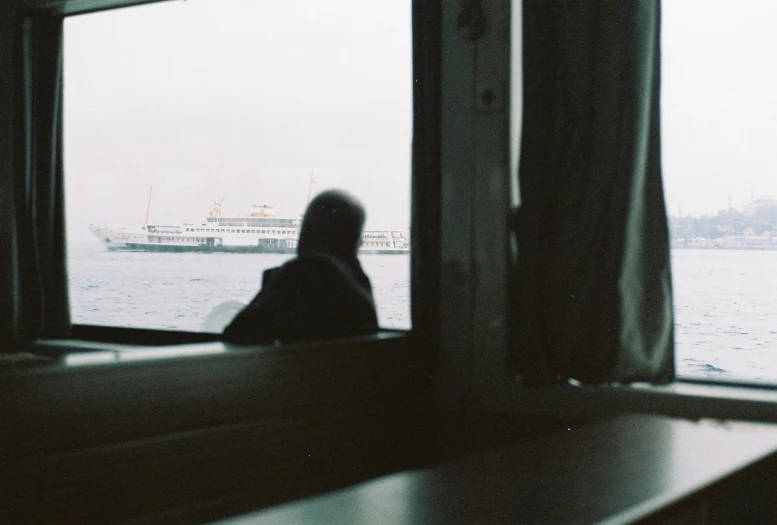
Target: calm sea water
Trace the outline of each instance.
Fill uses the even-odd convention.
[[[283,264],[293,256],[277,254],[228,254],[109,252],[98,244],[72,244],[69,248],[69,269],[71,313],[73,322],[83,324],[203,331],[206,318],[216,307],[230,301],[249,302],[259,291],[263,270]],[[364,255],[359,257],[365,271],[371,279],[380,325],[386,328],[410,329],[409,255]],[[221,331],[217,328],[204,331]]]
[[[75,323],[202,331],[208,315],[218,306],[229,301],[249,302],[258,291],[263,270],[281,264],[292,256],[265,254],[167,254],[132,252],[109,252],[97,243],[71,244],[69,258],[71,313]],[[777,251],[672,250],[675,301],[676,361],[679,375],[724,380],[757,380],[777,383]],[[410,328],[409,256],[368,255],[359,257],[372,282],[381,326],[388,328]],[[211,324],[210,331],[221,330]]]
[[[715,379],[754,380],[777,383],[777,251],[737,250],[680,250],[672,250],[672,265],[675,306],[676,356],[677,370],[680,375]]]

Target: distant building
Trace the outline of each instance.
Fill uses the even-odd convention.
[[[777,200],[769,196],[762,196],[761,198],[755,199],[749,204],[745,204],[743,207],[743,214],[748,217],[752,217],[760,209],[766,207],[777,207]]]
[[[715,240],[715,246],[723,248],[749,248],[768,247],[774,244],[772,240],[777,241],[777,239],[769,236],[760,236],[744,235],[742,236],[727,236]]]

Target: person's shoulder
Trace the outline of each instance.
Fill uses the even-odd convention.
[[[286,263],[275,282],[295,283],[295,286],[303,285],[312,290],[328,290],[335,289],[345,294],[350,289],[355,295],[364,295],[367,299],[372,300],[372,293],[369,281],[363,273],[357,259],[351,260],[327,254],[316,253],[298,257]]]
[[[269,285],[273,280],[281,271],[283,267],[279,266],[280,267],[275,267],[264,270],[262,277],[262,283],[261,288],[263,289]]]
[[[299,256],[289,261],[282,266],[279,273],[287,275],[294,274],[306,274],[312,272],[318,273],[335,274],[346,276],[350,273],[348,267],[336,257],[326,254],[309,254],[311,255]]]

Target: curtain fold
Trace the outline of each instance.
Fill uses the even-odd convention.
[[[586,383],[643,381],[666,382],[674,378],[673,322],[668,232],[661,177],[659,112],[660,78],[660,6],[658,0],[525,0],[523,7],[524,108],[520,166],[521,209],[516,213],[514,226],[518,249],[512,296],[514,368],[529,384],[572,378]]]
[[[17,80],[21,71],[19,64],[18,38],[21,26],[20,22],[21,18],[13,7],[0,2],[0,213],[4,219],[0,223],[0,292],[0,354],[14,351],[13,342],[15,330],[18,298],[16,293],[15,280],[17,264],[16,251],[16,227],[17,209],[16,200],[17,176],[19,164],[17,141],[20,118],[16,95]]]
[[[22,92],[19,102],[22,125],[18,157],[21,161],[15,175],[15,203],[17,212],[15,218],[16,262],[12,279],[14,292],[17,296],[12,337],[17,342],[44,337],[65,337],[70,330],[69,307],[67,289],[62,154],[62,17],[29,17],[21,20],[20,73]]]

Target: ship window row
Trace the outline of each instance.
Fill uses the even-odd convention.
[[[203,238],[188,238],[178,237],[164,236],[160,236],[159,239],[166,242],[203,242],[206,240]]]
[[[257,229],[252,229],[208,228],[186,228],[185,232],[193,232],[236,233],[260,233],[283,234],[295,234],[296,230],[279,230]]]
[[[296,228],[299,224],[298,220],[287,219],[249,218],[248,219],[228,220],[220,219],[218,225],[228,227],[247,227],[251,226],[256,227],[289,228]]]
[[[159,237],[167,242],[187,242],[191,241],[198,242],[204,242],[205,238],[190,238],[166,236]],[[367,242],[362,245],[369,247],[392,247],[392,242]],[[187,228],[186,231],[200,231],[200,229],[193,229]],[[203,229],[203,231],[211,231],[218,232],[218,229],[213,230],[207,229]],[[235,233],[245,233],[245,230],[239,230]],[[292,233],[290,232],[277,232],[280,233]],[[276,233],[274,230],[269,233]]]
[[[225,233],[253,233],[286,234],[290,235],[298,233],[296,230],[285,230],[265,229],[251,228],[245,229],[223,228],[185,228],[185,232],[202,232]],[[369,239],[386,239],[385,234],[373,234],[365,233],[362,237]],[[384,247],[390,245],[388,243],[376,244]],[[377,245],[374,243],[368,243],[368,245]]]

